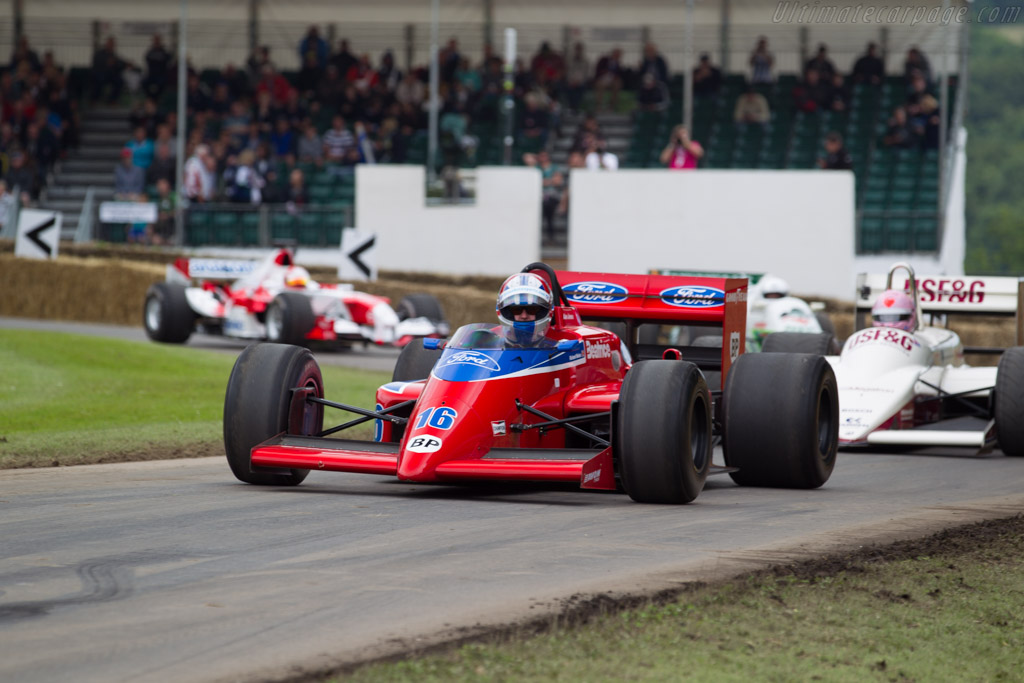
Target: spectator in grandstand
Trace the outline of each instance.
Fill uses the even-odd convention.
[[[716,95],[721,86],[722,78],[720,70],[712,65],[709,54],[705,53],[700,56],[698,66],[693,69],[692,76],[693,83],[692,85],[694,96],[703,97]]]
[[[156,128],[160,121],[159,109],[156,100],[151,97],[147,97],[138,101],[136,105],[129,114],[129,121],[133,131],[137,127],[141,126],[145,129],[147,137],[155,137]]]
[[[594,82],[594,94],[595,106],[599,109],[617,109],[619,93],[623,86],[626,74],[626,70],[622,62],[622,52],[620,48],[616,47],[608,54],[601,57],[596,66]],[[607,101],[601,102],[604,94],[607,93]]]
[[[41,188],[45,186],[47,177],[59,155],[59,144],[57,138],[46,124],[44,112],[40,111],[37,115],[35,120],[28,125],[26,133],[25,151],[30,161],[30,166],[35,169],[37,185]]]
[[[674,126],[669,140],[660,155],[660,161],[670,169],[695,169],[699,161],[704,155],[704,151],[700,143],[691,139],[687,128],[683,124]]]
[[[828,108],[831,103],[831,83],[821,81],[820,72],[814,69],[807,69],[802,82],[797,84],[793,89],[794,106],[800,111],[810,113]]]
[[[426,95],[426,90],[424,84],[416,75],[413,71],[409,71],[403,77],[396,87],[394,93],[395,99],[401,104],[409,104],[415,107],[419,107],[422,103]]]
[[[549,133],[550,118],[547,110],[543,107],[541,97],[532,91],[523,96],[525,109],[522,115],[520,131],[521,138],[525,139],[527,147],[538,151],[546,145]]]
[[[274,131],[269,138],[272,156],[275,160],[287,162],[290,160],[294,163],[294,158],[296,143],[296,137],[291,127],[287,118],[282,117],[277,119]]]
[[[456,73],[456,80],[457,84],[463,87],[471,96],[475,97],[475,93],[478,93],[482,87],[483,81],[480,71],[472,67],[468,58],[463,57]],[[389,88],[393,92],[395,88]]]
[[[851,95],[847,86],[841,73],[837,72],[833,74],[830,85],[827,109],[838,112],[842,112],[847,110],[849,106]]]
[[[397,85],[401,80],[403,75],[401,70],[397,68],[392,51],[389,49],[384,52],[381,58],[380,66],[377,69],[377,83],[389,93],[393,93]],[[468,61],[464,60],[468,65]]]
[[[295,168],[290,171],[288,185],[285,195],[285,200],[289,213],[295,213],[297,209],[302,207],[309,203],[308,191],[306,186],[304,173],[301,169]]]
[[[872,85],[877,85],[883,82],[884,76],[884,62],[877,54],[877,45],[873,42],[869,42],[866,48],[865,54],[859,57],[856,61],[854,65],[851,77],[854,83],[864,83]]]
[[[39,188],[36,182],[36,175],[29,164],[29,160],[21,149],[16,148],[9,153],[9,165],[4,177],[7,186],[13,191],[18,190],[22,207],[31,206],[34,199],[38,197]]]
[[[235,100],[230,103],[230,108],[222,122],[221,126],[221,130],[226,132],[233,138],[235,146],[243,146],[243,140],[250,134],[250,123],[257,123],[257,128],[259,122],[254,122],[251,118],[249,109],[246,103],[240,100]]]
[[[641,85],[637,93],[637,103],[639,108],[644,111],[657,112],[664,111],[668,107],[670,98],[668,89],[664,82],[658,80],[653,71],[644,71],[641,80]]]
[[[352,165],[358,162],[359,154],[354,136],[347,128],[344,118],[339,115],[335,115],[332,120],[332,127],[322,135],[325,161],[331,164]]]
[[[738,96],[733,113],[736,124],[765,124],[771,119],[771,111],[767,100],[761,93],[757,92],[752,83],[748,83],[743,93]]]
[[[914,72],[910,78],[910,89],[906,98],[905,103],[907,110],[908,116],[912,119],[919,115],[922,100],[927,96],[934,96],[924,75],[920,72]]]
[[[818,164],[822,169],[831,170],[851,170],[853,167],[852,159],[844,145],[842,137],[838,132],[833,131],[827,134],[824,143],[826,155],[818,160]]]
[[[336,68],[340,77],[343,79],[347,76],[349,69],[355,65],[358,61],[356,57],[350,50],[348,39],[340,39],[337,52],[331,56],[330,61]]]
[[[390,116],[385,118],[377,129],[373,141],[373,148],[376,159],[382,163],[402,163],[405,158],[405,147],[401,138],[399,122],[397,118]]]
[[[290,89],[287,96],[285,103],[280,112],[279,118],[285,118],[294,130],[299,130],[304,120],[309,117],[309,112],[299,92],[294,89]]]
[[[549,241],[553,241],[555,237],[554,219],[562,200],[562,195],[565,185],[565,178],[563,172],[553,164],[548,151],[543,149],[535,154],[528,153],[523,155],[524,165],[536,168],[541,172],[542,182],[542,224],[543,234]]]
[[[822,82],[830,82],[833,75],[836,71],[835,66],[829,58],[827,52],[827,46],[823,43],[819,44],[817,53],[805,63],[805,71],[817,71]]]
[[[193,156],[188,159],[184,166],[184,174],[183,185],[185,196],[192,202],[207,202],[213,200],[216,189],[216,180],[214,174],[216,162],[208,145],[200,144],[194,148]]]
[[[321,167],[324,161],[323,150],[323,142],[311,120],[307,119],[303,124],[302,133],[296,144],[296,156],[299,163],[311,163]]]
[[[667,85],[669,80],[669,73],[667,63],[653,42],[647,42],[644,47],[642,57],[638,71],[642,82],[644,74],[651,73],[657,82]]]
[[[152,227],[149,237],[152,244],[162,245],[172,243],[175,235],[175,210],[177,203],[177,198],[169,179],[160,177],[155,183],[156,193],[149,199],[156,204],[157,214],[157,221]]]
[[[253,53],[246,61],[246,68],[251,86],[255,87],[258,82],[263,78],[264,67],[269,66],[277,70],[270,58],[270,48],[265,45],[256,48]]]
[[[8,191],[6,180],[0,179],[0,229],[2,229],[9,221],[13,219],[13,214],[15,199],[14,195]]]
[[[186,97],[186,104],[188,116],[194,116],[198,113],[209,111],[211,106],[211,95],[206,85],[200,79],[197,73],[192,71],[187,74]]]
[[[917,146],[918,142],[917,136],[911,126],[907,116],[906,109],[902,106],[896,107],[888,121],[887,129],[883,139],[883,144],[887,147],[903,149],[909,149]]]
[[[761,83],[771,83],[773,79],[772,69],[774,64],[774,58],[772,54],[768,49],[768,39],[761,35],[749,59],[749,63],[752,71],[751,82],[756,84]]]
[[[578,128],[571,147],[571,151],[585,152],[589,136],[604,137],[599,122],[594,114],[587,114]]]
[[[549,42],[543,40],[537,52],[531,59],[530,69],[535,81],[546,83],[557,83],[563,78],[565,66],[562,56],[556,51],[552,49]]]
[[[365,108],[368,100],[357,90],[356,86],[352,84],[346,85],[341,99],[337,107],[337,112],[347,120],[359,120],[363,118]]]
[[[274,124],[280,113],[280,108],[274,105],[269,91],[262,91],[256,95],[256,107],[252,114],[252,120],[258,123],[261,134],[268,137],[273,130]]]
[[[579,111],[585,92],[590,85],[591,69],[590,61],[585,56],[583,43],[576,42],[566,67],[566,91],[569,109],[574,113]]]
[[[338,71],[337,65],[330,63],[324,73],[324,75],[315,86],[315,99],[322,107],[335,108],[339,102],[345,89],[345,83]]]
[[[311,53],[306,55],[305,60],[302,64],[297,79],[297,90],[305,97],[313,97],[320,81],[323,77],[324,73],[317,64],[315,56]]]
[[[91,99],[96,102],[106,92],[107,102],[112,103],[119,99],[124,86],[124,72],[129,64],[116,53],[116,40],[112,37],[108,37],[103,46],[94,53],[92,65],[92,90]]]
[[[218,82],[213,88],[210,104],[209,111],[218,118],[222,118],[228,115],[233,103],[240,100],[232,100],[227,84],[224,82]]]
[[[176,162],[174,150],[167,142],[162,142],[155,145],[155,155],[152,163],[146,171],[146,185],[155,185],[161,180],[165,180],[169,182],[173,182],[176,170]]]
[[[14,72],[22,62],[27,62],[32,72],[39,73],[42,71],[42,65],[36,52],[31,49],[27,36],[23,35],[18,38],[15,47],[12,52],[9,66],[9,70]]]
[[[292,88],[286,79],[270,64],[265,64],[262,68],[260,81],[256,86],[256,93],[266,92],[270,93],[271,103],[278,106],[282,105],[287,101],[288,95]]]
[[[932,78],[931,68],[929,62],[921,50],[918,47],[914,46],[908,50],[904,63],[904,81],[909,93],[913,88],[913,78],[915,74],[919,74],[924,80],[926,85],[930,85]]]
[[[264,178],[260,176],[255,167],[255,154],[253,150],[245,149],[238,156],[231,183],[228,188],[228,198],[231,202],[258,205],[262,202],[262,191],[265,184]]]
[[[939,149],[940,119],[938,101],[934,96],[927,94],[920,99],[918,113],[911,122],[912,127],[920,140],[922,149]]]
[[[568,215],[569,204],[570,184],[573,169],[586,169],[585,154],[581,151],[571,151],[568,157],[568,170],[564,177],[564,187],[562,191],[562,198],[557,210],[558,215]]]
[[[251,90],[249,80],[245,73],[241,72],[234,64],[229,62],[225,66],[220,74],[219,83],[225,83],[228,88],[229,95],[232,100],[251,97]]]
[[[366,97],[374,87],[376,87],[379,81],[377,73],[373,67],[368,54],[363,54],[357,63],[351,67],[346,75],[346,81],[354,86],[361,95]]]
[[[154,144],[152,140],[147,137],[146,130],[143,126],[138,126],[134,129],[133,137],[124,147],[131,151],[133,164],[143,170],[143,175],[152,162],[155,154]]]
[[[133,163],[133,151],[126,147],[121,150],[121,161],[115,168],[115,181],[114,185],[115,198],[121,201],[131,201],[144,192],[145,184],[145,172]]]
[[[458,50],[458,45],[457,41],[454,37],[449,39],[447,45],[439,51],[438,57],[439,79],[445,83],[452,83],[455,79],[455,74],[462,57]]]
[[[320,37],[318,29],[315,25],[311,25],[298,47],[298,51],[299,63],[304,65],[308,64],[312,64],[313,68],[322,73],[326,68],[329,58],[329,49],[328,45],[324,39]]]
[[[143,91],[150,97],[159,97],[169,81],[169,70],[173,57],[162,43],[161,34],[154,34],[150,46],[143,57],[146,64],[146,74],[142,82]]]
[[[618,157],[614,153],[607,151],[607,141],[596,136],[589,136],[586,141],[586,148],[585,165],[588,170],[617,170],[619,165]]]

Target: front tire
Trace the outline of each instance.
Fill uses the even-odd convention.
[[[236,478],[244,482],[257,485],[292,486],[302,483],[309,471],[304,469],[262,471],[251,466],[250,455],[253,447],[281,433],[311,435],[321,433],[323,421],[323,405],[299,400],[293,401],[293,388],[308,388],[313,396],[323,399],[324,391],[321,370],[309,349],[293,346],[261,343],[248,346],[236,360],[228,384],[225,399],[223,424],[225,449],[228,463]]]
[[[620,451],[618,455],[624,488],[630,497],[637,502],[681,504],[693,501],[703,488],[712,461],[712,404],[707,385],[697,366],[692,363],[672,360],[652,360],[635,363],[625,377],[620,395],[616,439]]]
[[[833,369],[821,355],[763,353],[742,355],[733,363],[727,378],[723,395],[724,453],[726,464],[740,469],[730,475],[738,485],[808,489],[820,487],[828,480],[835,466],[838,443],[838,388]]]
[[[188,302],[185,285],[168,282],[158,282],[150,286],[145,299],[143,321],[145,330],[150,339],[160,342],[182,344],[189,338],[194,330],[196,317]]]
[[[297,345],[305,345],[307,341],[307,335],[312,329],[316,320],[309,297],[303,295],[296,292],[282,292],[273,299],[267,308],[265,321],[267,340],[273,343]]]
[[[424,347],[422,339],[415,339],[403,348],[397,360],[393,373],[392,381],[415,381],[428,378],[434,366],[441,356],[443,349],[428,349]]]
[[[1004,351],[997,368],[994,412],[996,435],[1000,448],[1008,457],[1024,457],[1024,422],[1021,418],[1024,413],[1024,347],[1013,347]]]
[[[444,321],[444,313],[440,302],[435,296],[428,294],[411,294],[402,298],[395,310],[400,320],[413,318],[424,317],[433,322],[438,323]]]

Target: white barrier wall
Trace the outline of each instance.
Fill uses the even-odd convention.
[[[794,293],[851,299],[854,286],[855,191],[852,171],[774,171],[722,170],[674,171],[659,169],[624,169],[614,172],[573,170],[571,178],[568,267],[573,270],[642,273],[652,268],[762,272],[772,272],[788,281]]]
[[[425,169],[419,166],[360,165],[357,169],[355,226],[359,229],[377,234],[376,255],[378,269],[458,274],[507,275],[517,272],[529,263],[540,260],[541,198],[541,174],[536,168],[481,167],[477,171],[475,204],[427,206],[425,196]]]

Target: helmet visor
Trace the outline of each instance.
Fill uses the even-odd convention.
[[[872,315],[873,320],[880,323],[886,323],[905,322],[911,319],[911,313],[880,313]]]
[[[533,320],[539,320],[547,316],[549,311],[547,307],[539,305],[520,305],[512,304],[501,309],[502,316],[510,320],[514,320],[518,316],[520,316],[525,313],[531,315]]]

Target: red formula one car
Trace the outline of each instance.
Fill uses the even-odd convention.
[[[476,324],[461,327],[448,341],[428,340],[406,346],[397,362],[392,382],[378,389],[373,411],[326,401],[320,369],[308,349],[267,343],[250,346],[238,357],[227,386],[224,416],[225,449],[230,467],[239,481],[264,485],[297,485],[314,469],[386,475],[413,482],[448,483],[495,479],[575,482],[585,489],[623,490],[637,502],[686,503],[697,497],[710,472],[727,472],[740,485],[817,488],[829,478],[836,460],[838,429],[837,389],[834,374],[823,357],[803,354],[743,354],[747,282],[743,279],[556,272],[539,263],[525,267],[548,282],[554,302],[549,330],[540,345],[526,349],[510,344],[500,325]],[[662,347],[636,344],[642,324],[683,324],[717,327],[724,341],[721,347]],[[346,440],[334,437],[342,429],[376,419],[375,441]],[[325,430],[324,408],[348,410],[360,417]],[[625,341],[607,330],[582,324],[581,317],[625,323]],[[725,466],[712,465],[712,447],[723,436]]]
[[[168,270],[168,280],[150,286],[145,299],[143,321],[148,336],[155,341],[183,344],[197,328],[205,333],[243,339],[303,345],[316,341],[345,347],[359,341],[385,345],[403,346],[416,337],[446,336],[450,332],[439,301],[429,294],[414,294],[404,297],[394,309],[387,298],[356,291],[349,285],[320,284],[312,280],[305,269],[295,264],[293,252],[280,248],[261,261],[209,258],[178,259]]]

